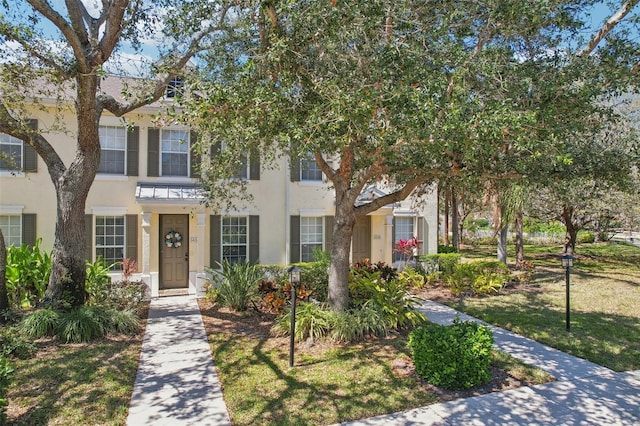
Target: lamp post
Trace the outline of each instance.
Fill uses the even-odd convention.
[[[566,331],[570,333],[570,271],[573,264],[574,257],[570,255],[566,254],[561,257],[562,265],[565,270],[566,294]]]
[[[295,265],[286,270],[289,274],[290,281],[291,285],[291,311],[290,342],[289,363],[289,367],[293,367],[294,363],[294,353],[295,331],[296,298],[296,285],[300,283],[301,269]]]

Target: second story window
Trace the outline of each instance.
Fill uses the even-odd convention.
[[[21,140],[9,135],[0,133],[0,170],[6,171],[15,170],[22,170],[23,166],[23,143]]]
[[[322,181],[322,172],[318,166],[315,160],[313,153],[308,153],[300,159],[300,181]]]
[[[162,176],[180,176],[189,177],[189,134],[186,130],[164,129],[161,132],[161,172]]]
[[[98,172],[100,173],[125,175],[125,164],[127,143],[126,136],[126,128],[117,126],[99,126],[99,132],[101,151],[101,155],[100,164]]]

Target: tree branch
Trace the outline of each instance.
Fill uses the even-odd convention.
[[[428,182],[428,178],[424,176],[419,176],[406,183],[398,190],[392,193],[383,196],[363,205],[355,207],[356,215],[365,215],[392,203],[401,201],[405,199],[419,186]]]
[[[82,41],[75,32],[73,28],[69,24],[59,13],[52,9],[47,0],[27,0],[32,7],[39,12],[56,26],[62,33],[74,52],[74,55],[79,62],[81,72],[89,73],[89,71],[84,50]],[[72,8],[79,4],[79,7],[84,7],[80,0],[75,0],[75,3],[70,4]],[[69,2],[74,0],[66,0],[69,8]]]
[[[585,48],[578,55],[590,55],[601,42],[613,29],[618,24],[622,21],[624,17],[630,13],[633,8],[637,5],[640,0],[631,0],[622,4],[618,11],[609,18],[592,38]]]
[[[126,9],[128,1],[126,0],[115,0],[104,7],[102,16],[100,17],[100,21],[106,22],[105,30],[104,34],[99,43],[98,47],[101,54],[100,60],[103,61],[103,58],[109,58],[117,45],[119,39],[123,28],[126,28],[120,25],[123,19]]]
[[[32,146],[36,152],[46,163],[51,177],[55,184],[58,179],[66,170],[64,163],[55,150],[45,138],[39,133],[28,128],[26,124],[14,118],[4,104],[0,102],[0,132],[13,136]]]

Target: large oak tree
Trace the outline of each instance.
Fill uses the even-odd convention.
[[[32,146],[45,163],[55,189],[57,200],[56,226],[52,257],[53,265],[44,300],[55,306],[80,306],[85,300],[84,225],[84,205],[100,163],[99,121],[105,110],[119,117],[152,103],[164,95],[166,86],[200,50],[210,48],[216,34],[230,26],[231,15],[228,11],[233,2],[191,0],[112,0],[92,1],[70,0],[54,2],[43,0],[7,0],[0,2],[0,26],[1,72],[0,131],[18,138]],[[146,67],[148,79],[135,88],[131,86],[125,100],[120,100],[100,90],[100,83],[112,59],[126,44],[135,52],[143,53],[143,40],[156,40],[158,53]],[[59,98],[55,109],[71,108],[75,111],[76,123],[68,126],[76,135],[75,156],[67,163],[43,133],[30,128],[28,109],[40,98]],[[64,127],[66,123],[57,122],[56,126]]]
[[[211,133],[214,139],[228,142],[227,155],[234,150],[244,156],[249,150],[258,148],[265,159],[284,153],[294,158],[310,152],[335,190],[335,215],[329,275],[329,302],[336,311],[349,307],[347,283],[351,237],[357,217],[428,189],[433,182],[449,177],[488,178],[518,174],[519,158],[534,158],[537,152],[557,150],[563,126],[539,127],[538,115],[568,113],[552,107],[554,96],[571,97],[580,78],[596,72],[601,61],[638,61],[638,57],[622,37],[599,57],[581,54],[578,61],[571,60],[585,25],[584,14],[592,1],[417,1],[364,0],[358,1],[261,1],[240,17],[246,24],[223,49],[210,52],[207,82],[198,88],[207,94],[191,107],[193,121]],[[388,194],[367,203],[358,203],[358,197],[371,185],[383,185]],[[205,184],[211,188],[226,171],[213,168],[205,178]],[[547,97],[544,110],[539,109],[542,102],[519,102],[533,93]],[[581,93],[584,99],[604,95],[600,84],[592,93]],[[605,30],[592,40],[596,47],[609,33]],[[542,69],[552,79],[544,81],[536,72]],[[586,113],[572,109],[571,116]]]

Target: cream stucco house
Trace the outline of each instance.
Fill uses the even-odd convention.
[[[257,162],[249,161],[238,177],[247,180],[248,188],[254,199],[253,205],[241,210],[217,212],[205,207],[198,187],[197,160],[188,147],[197,135],[182,127],[166,125],[159,129],[152,117],[173,100],[169,97],[163,101],[136,111],[125,118],[135,125],[127,130],[120,118],[104,114],[100,123],[102,154],[100,169],[84,207],[86,218],[86,258],[94,261],[99,255],[112,263],[125,257],[137,260],[139,277],[147,283],[153,297],[168,289],[181,289],[192,294],[201,292],[206,279],[205,268],[224,259],[286,265],[293,262],[310,260],[314,248],[328,249],[332,230],[334,207],[334,193],[313,161],[282,159],[283,166],[276,170],[262,170]],[[7,163],[0,162],[0,222],[7,244],[33,243],[40,236],[44,250],[50,250],[53,244],[56,208],[55,192],[44,162],[19,140],[0,133],[0,150],[13,156],[19,171],[9,170]],[[421,204],[410,200],[380,209],[359,221],[352,241],[352,259],[394,262],[393,241],[416,236],[423,242],[421,252],[435,253],[437,249],[437,216],[435,194],[430,194]],[[42,108],[33,109],[32,124],[41,130],[66,162],[72,161],[75,150],[74,128],[75,118],[72,108],[57,109],[54,100],[41,99]],[[102,90],[120,94],[121,79],[110,77],[103,81]],[[382,188],[370,188],[361,197],[362,203],[383,193]],[[53,130],[56,115],[69,125],[65,132]]]

